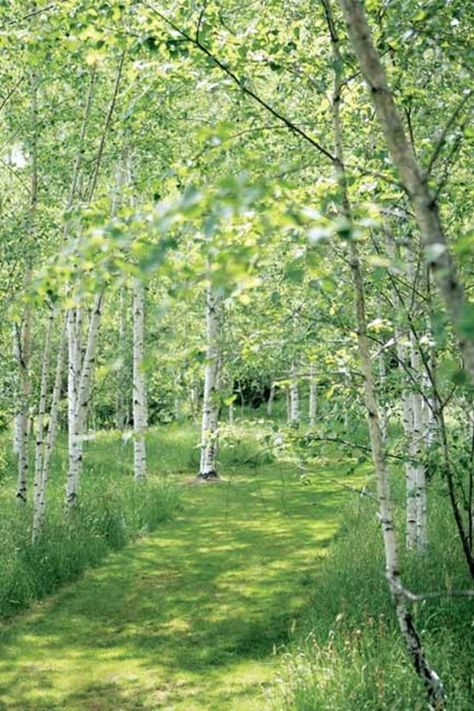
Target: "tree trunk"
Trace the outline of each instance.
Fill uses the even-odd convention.
[[[272,383],[270,389],[268,400],[267,399],[266,412],[268,417],[271,417],[273,409],[273,403],[275,395],[275,390],[276,388],[275,383]]]
[[[351,42],[370,92],[371,99],[384,134],[389,151],[411,200],[422,237],[426,257],[444,300],[446,309],[456,332],[465,367],[474,382],[474,338],[465,332],[463,321],[470,305],[467,299],[455,265],[448,250],[447,240],[440,219],[436,197],[430,190],[428,182],[429,176],[423,174],[407,136],[386,77],[385,72],[373,43],[371,32],[360,0],[339,0],[347,25]]]
[[[311,427],[314,427],[316,423],[317,411],[317,390],[316,371],[315,366],[313,362],[311,362],[309,368],[309,423]]]
[[[136,481],[145,480],[147,473],[147,463],[145,435],[147,426],[146,374],[144,370],[144,345],[145,323],[145,288],[141,279],[135,279],[133,289],[133,408],[134,446],[134,477]]]
[[[119,369],[117,375],[116,410],[115,415],[115,423],[116,429],[121,430],[125,428],[127,421],[127,408],[126,385],[127,381],[125,368],[126,356],[126,320],[125,287],[120,290],[119,311],[119,326],[118,339],[119,361]]]
[[[216,294],[211,284],[207,287],[206,304],[206,336],[207,344],[203,399],[203,404],[201,434],[201,457],[198,478],[205,480],[218,478],[217,467],[217,449],[219,406],[218,399],[220,355],[219,350],[219,319],[220,299]]]
[[[354,296],[358,351],[363,379],[364,401],[368,417],[370,443],[377,487],[377,494],[384,547],[386,576],[394,604],[401,632],[416,672],[425,685],[431,710],[441,711],[444,709],[444,690],[440,678],[428,663],[407,604],[401,580],[394,519],[392,509],[389,475],[385,455],[384,446],[376,395],[376,384],[372,366],[367,327],[364,284],[359,255],[357,242],[351,238],[349,246],[349,254]],[[342,214],[352,231],[353,223],[345,170],[343,147],[343,136],[340,111],[343,60],[339,50],[339,44],[329,0],[323,0],[329,30],[334,61],[334,91],[332,105],[332,113],[339,182],[342,199]]]
[[[413,487],[412,494],[414,500],[415,528],[415,535],[414,540],[407,541],[410,547],[415,548],[418,552],[422,552],[426,549],[427,541],[427,504],[425,467],[422,461],[424,438],[423,407],[423,398],[421,392],[415,390],[412,394],[412,422],[410,454],[415,463],[411,467],[413,475],[412,483]],[[421,388],[421,368],[419,351],[413,334],[411,340],[411,368]]]
[[[44,425],[46,412],[48,388],[48,384],[50,361],[50,356],[52,332],[54,323],[54,314],[52,310],[48,317],[42,361],[38,410],[36,422],[35,455],[34,490],[34,507],[37,508],[41,489],[41,483],[43,468],[44,446]]]
[[[27,305],[21,325],[15,328],[15,350],[20,376],[20,405],[15,424],[15,436],[18,458],[18,472],[16,494],[17,500],[23,504],[27,501],[27,483],[29,467],[29,409],[31,390],[31,383],[29,370],[31,343],[31,308]]]
[[[56,437],[58,421],[59,407],[61,397],[62,375],[66,350],[67,340],[66,335],[66,327],[64,326],[59,345],[56,362],[55,376],[53,388],[50,408],[48,428],[44,444],[42,459],[42,466],[39,484],[39,494],[37,498],[35,495],[32,532],[32,543],[36,542],[40,536],[43,526],[46,508],[46,494],[50,468],[50,463]]]
[[[299,424],[300,420],[299,395],[298,379],[298,375],[296,367],[294,362],[291,367],[291,373],[289,393],[290,393],[290,423],[294,425]]]
[[[77,501],[83,462],[83,444],[87,426],[87,417],[89,408],[92,378],[95,361],[95,352],[101,317],[104,293],[104,289],[97,296],[90,316],[87,341],[83,355],[81,349],[81,329],[82,317],[80,309],[71,309],[68,319],[69,363],[68,387],[69,411],[68,423],[69,429],[69,466],[66,490],[66,507],[71,510]]]

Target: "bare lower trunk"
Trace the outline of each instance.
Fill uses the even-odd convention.
[[[299,398],[298,375],[296,366],[293,362],[291,369],[291,375],[289,392],[290,394],[290,423],[295,425],[299,424],[300,418]]]
[[[145,288],[143,283],[140,279],[136,279],[133,288],[133,414],[134,440],[134,477],[136,481],[145,480],[147,473],[147,462],[145,436],[147,425],[146,374],[144,368],[144,345],[145,323]]]
[[[127,379],[125,374],[126,348],[126,296],[125,289],[123,286],[120,292],[119,311],[119,328],[118,339],[119,361],[119,369],[117,375],[116,410],[115,417],[115,425],[118,430],[123,430],[127,423],[127,406],[126,387]]]
[[[92,378],[95,362],[95,352],[100,323],[104,292],[102,291],[96,298],[90,317],[86,347],[83,355],[81,349],[81,328],[82,318],[80,309],[71,310],[71,315],[68,319],[69,363],[68,392],[69,403],[69,466],[66,490],[66,505],[68,509],[74,507],[78,497],[83,461],[83,444],[87,426],[87,418],[90,401]]]
[[[207,346],[204,382],[202,421],[201,432],[201,457],[198,478],[206,480],[218,478],[217,467],[217,452],[219,405],[218,400],[220,356],[219,351],[219,317],[220,299],[215,293],[211,285],[208,285],[206,297],[206,334]]]
[[[272,383],[270,389],[268,400],[267,399],[266,412],[268,417],[271,417],[273,409],[273,403],[275,395],[275,391],[276,387],[274,383]]]
[[[59,406],[61,397],[62,375],[67,343],[65,327],[61,335],[56,362],[55,376],[50,407],[48,428],[44,444],[42,462],[41,475],[39,485],[39,495],[35,497],[34,504],[32,534],[32,538],[33,544],[39,537],[42,530],[45,516],[46,506],[46,495],[50,469],[50,464],[56,438],[58,422]]]
[[[68,362],[68,453],[69,459],[66,489],[66,506],[69,508],[73,507],[76,501],[82,454],[82,448],[80,440],[80,434],[78,398],[80,375],[82,367],[81,333],[82,327],[82,313],[80,308],[69,309],[67,316]]]
[[[412,468],[413,478],[413,487],[415,522],[415,533],[414,540],[406,541],[419,552],[425,551],[427,543],[427,504],[425,467],[423,462],[424,438],[423,413],[423,398],[420,391],[413,391],[412,396],[412,414],[411,445],[410,454],[413,460]],[[411,365],[414,375],[417,376],[421,388],[420,357],[417,345],[412,335],[411,342]]]
[[[309,376],[309,423],[311,427],[314,427],[316,423],[317,411],[317,390],[316,371],[315,366],[313,362],[311,362],[309,368],[310,369]]]
[[[41,373],[39,401],[36,422],[35,455],[34,490],[34,507],[37,508],[41,489],[41,483],[43,468],[44,446],[44,428],[46,411],[48,387],[48,381],[50,362],[51,339],[54,321],[54,313],[51,311],[48,317],[48,322],[47,326],[43,353]]]
[[[29,306],[25,310],[24,316],[21,326],[16,327],[14,332],[15,344],[15,353],[19,370],[20,386],[20,405],[15,424],[15,436],[18,459],[18,472],[16,494],[17,500],[24,504],[27,499],[27,484],[29,468],[29,409],[31,390],[31,383],[29,369],[31,341],[31,310]]]

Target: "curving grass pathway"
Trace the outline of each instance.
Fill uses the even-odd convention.
[[[178,518],[122,551],[110,555],[102,567],[88,572],[82,579],[0,629],[0,709],[23,711],[125,711],[133,709],[166,709],[170,711],[266,709],[265,689],[278,669],[278,651],[298,624],[298,615],[310,596],[313,571],[336,529],[344,492],[322,474],[312,486],[304,487],[283,464],[233,474],[225,484],[184,487],[184,506]]]

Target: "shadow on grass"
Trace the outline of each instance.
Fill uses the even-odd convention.
[[[236,475],[220,486],[186,488],[184,513],[173,522],[162,525],[155,534],[110,557],[103,566],[1,630],[0,709],[114,709],[167,708],[206,709],[261,708],[261,687],[274,673],[274,651],[288,640],[302,606],[307,602],[315,563],[335,531],[342,494],[322,478],[316,487],[304,488],[282,467],[273,466],[249,476]]]

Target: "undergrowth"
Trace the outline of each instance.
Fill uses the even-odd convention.
[[[79,503],[71,514],[65,515],[63,507],[66,467],[66,452],[61,438],[53,460],[47,499],[47,514],[43,534],[39,542],[31,544],[32,507],[30,503],[23,506],[14,499],[15,463],[7,453],[3,468],[3,476],[0,480],[0,507],[2,511],[0,522],[0,619],[4,619],[56,590],[60,585],[75,580],[86,568],[98,565],[109,551],[119,549],[138,536],[152,530],[172,516],[179,504],[179,491],[162,477],[150,476],[147,481],[138,485],[133,480],[129,467],[122,464],[130,455],[117,435],[105,434],[99,436],[95,442],[88,443]]]
[[[374,503],[366,498],[352,501],[345,515],[344,522],[328,555],[321,563],[316,579],[313,598],[301,636],[286,652],[280,674],[271,691],[271,708],[297,711],[352,711],[357,708],[367,711],[415,711],[427,708],[426,695],[404,651],[384,576],[384,566],[381,536]],[[472,599],[443,595],[438,598],[416,603],[412,611],[429,660],[445,684],[448,710],[463,711],[474,708],[474,677],[472,663],[474,648]],[[459,590],[469,588],[470,584],[442,485],[433,481],[430,493],[430,548],[421,559],[404,552],[402,556],[404,584],[414,592],[423,593],[450,589]],[[403,530],[402,513],[402,488],[399,480],[396,495],[398,502],[399,528]]]

